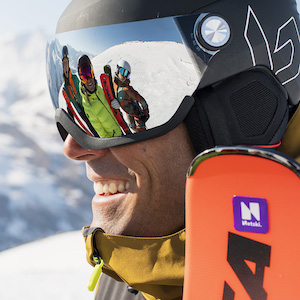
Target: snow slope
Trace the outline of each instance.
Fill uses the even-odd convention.
[[[5,300],[14,300],[18,299],[31,300],[55,300],[88,300],[94,298],[94,292],[88,291],[87,286],[88,282],[94,268],[88,264],[85,259],[85,250],[84,241],[80,230],[68,233],[64,233],[20,246],[4,251],[0,252],[0,280],[1,284],[0,295],[0,299]]]

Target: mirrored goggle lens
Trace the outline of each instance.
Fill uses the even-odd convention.
[[[124,68],[123,67],[119,69],[119,73],[123,76],[127,78],[129,78],[130,72]]]
[[[79,75],[80,79],[84,82],[82,83],[86,83],[89,78],[94,78],[94,75],[93,71],[92,66],[88,65],[85,65],[79,68]]]
[[[183,102],[184,98],[193,94],[199,84],[203,71],[210,56],[206,54],[206,58],[198,65],[181,38],[181,26],[176,18],[167,18],[90,28],[59,34],[48,42],[47,53],[47,73],[50,92],[54,106],[57,110],[56,119],[59,128],[63,128],[78,140],[84,140],[85,145],[92,141],[89,147],[99,149],[148,139],[163,134],[177,126],[184,118],[193,103],[193,99]],[[64,78],[61,60],[62,50],[64,46],[68,47],[70,72],[70,78]],[[91,63],[91,70],[83,68],[77,73],[78,68],[77,61],[83,55],[87,55]],[[192,30],[199,15],[187,16],[189,26],[188,30]],[[124,62],[130,66],[131,73],[125,68],[117,68],[120,61]],[[85,82],[93,73],[95,80],[90,86]],[[91,139],[83,136],[82,132],[94,137]]]

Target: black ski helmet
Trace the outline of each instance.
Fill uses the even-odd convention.
[[[63,46],[62,53],[62,61],[64,58],[68,58],[68,50],[67,46]]]
[[[174,112],[171,118],[157,123],[144,133],[109,139],[99,139],[85,135],[67,118],[65,113],[58,109],[56,117],[58,127],[63,137],[69,132],[82,146],[92,149],[98,149],[136,142],[160,136],[171,130],[184,120],[195,148],[198,152],[216,145],[255,145],[278,144],[282,138],[291,111],[297,106],[300,98],[300,52],[299,19],[296,0],[269,0],[263,1],[247,0],[189,0],[185,1],[157,0],[124,0],[120,1],[98,0],[89,3],[73,0],[62,15],[57,25],[56,35],[64,37],[69,33],[73,40],[76,31],[86,35],[90,31],[99,32],[102,40],[102,45],[107,43],[107,38],[111,38],[110,50],[116,43],[122,47],[133,41],[139,46],[138,41],[143,39],[138,34],[143,26],[154,34],[147,38],[147,42],[161,40],[165,30],[174,25],[182,39],[184,45],[192,58],[192,62],[180,58],[183,64],[196,66],[200,79],[190,95],[181,98],[178,110]],[[114,40],[120,31],[126,32],[128,26],[135,39],[127,39],[120,37],[118,43]],[[129,61],[134,70],[132,75],[139,74],[135,62]],[[153,106],[149,105],[151,117],[154,120]],[[170,57],[176,54],[176,50],[168,52]],[[187,73],[186,86],[191,85]],[[160,26],[163,21],[171,19],[173,23],[167,22]],[[106,57],[107,64],[113,61],[110,57]],[[144,60],[149,59],[150,55],[144,54]],[[116,59],[128,59],[116,55]],[[161,106],[157,111],[164,111]],[[97,39],[91,34],[93,41]],[[143,69],[147,71],[148,64]],[[103,50],[103,57],[107,53]],[[135,78],[131,77],[133,83]]]
[[[89,66],[91,66],[91,62],[89,57],[88,56],[84,54],[85,55],[81,55],[78,60],[77,65],[78,73],[80,69],[80,68],[86,65]]]

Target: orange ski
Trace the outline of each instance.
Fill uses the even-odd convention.
[[[291,159],[279,153],[250,147],[226,147],[212,149],[197,157],[194,161],[188,174],[186,190],[186,259],[184,285],[184,300],[213,299],[235,300],[264,299],[299,299],[300,265],[299,255],[300,251],[300,240],[299,236],[300,228],[299,216],[300,212],[300,165]]]

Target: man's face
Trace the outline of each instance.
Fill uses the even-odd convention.
[[[65,77],[68,78],[69,76],[69,62],[68,58],[64,58],[63,61],[63,72]]]
[[[88,78],[87,83],[85,85],[88,91],[92,93],[95,91],[96,86],[95,79],[93,78]]]
[[[88,150],[83,148],[69,135],[64,144],[65,155],[73,159],[86,161],[87,177],[94,182],[95,195],[92,202],[93,216],[92,227],[101,227],[106,233],[136,236],[160,236],[173,233],[184,227],[185,189],[185,178],[187,169],[195,154],[184,125],[180,124],[179,126],[164,136],[147,141],[125,146],[121,146],[103,150]]]

